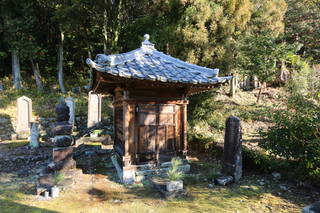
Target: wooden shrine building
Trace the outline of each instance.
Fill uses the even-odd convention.
[[[109,94],[113,95],[114,117],[114,150],[118,154],[123,171],[123,179],[131,179],[131,173],[137,165],[146,164],[157,164],[168,161],[175,156],[185,156],[187,152],[187,106],[188,102],[187,97],[193,94],[208,90],[231,79],[231,77],[218,77],[219,69],[211,69],[191,64],[172,57],[156,50],[154,46],[149,40],[149,35],[145,35],[144,40],[140,48],[126,53],[112,55],[98,54],[94,61],[87,59],[87,64],[93,68],[92,91],[96,93]]]

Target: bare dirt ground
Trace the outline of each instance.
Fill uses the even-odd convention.
[[[64,181],[61,187],[63,190],[59,198],[46,200],[34,195],[34,190],[38,172],[50,159],[51,147],[43,147],[36,150],[27,149],[26,142],[14,142],[2,143],[0,149],[0,212],[6,213],[25,212],[84,212],[146,212],[301,212],[301,208],[319,199],[320,195],[314,188],[302,188],[294,185],[285,180],[273,180],[271,174],[266,175],[256,174],[252,171],[244,171],[244,176],[240,182],[226,187],[215,186],[210,177],[210,171],[214,168],[219,169],[219,161],[207,156],[199,155],[193,155],[191,163],[191,175],[185,178],[185,186],[188,192],[187,196],[175,199],[166,200],[146,181],[128,186],[120,184],[107,152],[101,155],[84,155],[78,158],[77,162],[80,167],[73,175],[72,181]],[[102,147],[108,149],[111,147]]]

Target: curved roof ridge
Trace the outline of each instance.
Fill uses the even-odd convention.
[[[149,36],[145,35],[145,39],[142,43],[140,48],[124,53],[110,55],[102,54],[97,55],[94,61],[89,58],[86,60],[87,64],[99,71],[108,73],[117,76],[128,78],[146,79],[147,80],[169,82],[175,82],[197,84],[210,84],[218,82],[224,82],[230,79],[232,77],[218,77],[219,69],[213,69],[192,64],[173,57],[155,49],[153,44],[149,41]]]

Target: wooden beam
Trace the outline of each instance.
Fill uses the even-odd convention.
[[[183,117],[183,144],[184,144],[183,149],[183,155],[186,156],[187,154],[187,150],[188,152],[187,147],[188,146],[187,139],[187,104],[183,104],[182,106],[183,110],[182,109],[183,113],[182,111]]]

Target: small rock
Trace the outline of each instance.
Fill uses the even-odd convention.
[[[272,173],[272,176],[274,180],[280,180],[281,178],[281,174],[276,172]]]
[[[265,182],[261,181],[259,181],[259,185],[262,186],[266,185],[265,184]]]
[[[218,177],[216,180],[217,184],[224,186],[233,182],[233,177],[231,176],[220,176],[222,177]]]
[[[212,184],[208,184],[209,189],[210,188],[213,188],[215,186]]]
[[[265,207],[271,210],[273,209],[272,206],[268,205]]]
[[[288,187],[284,185],[280,185],[279,188],[282,190],[287,191],[288,189]]]

